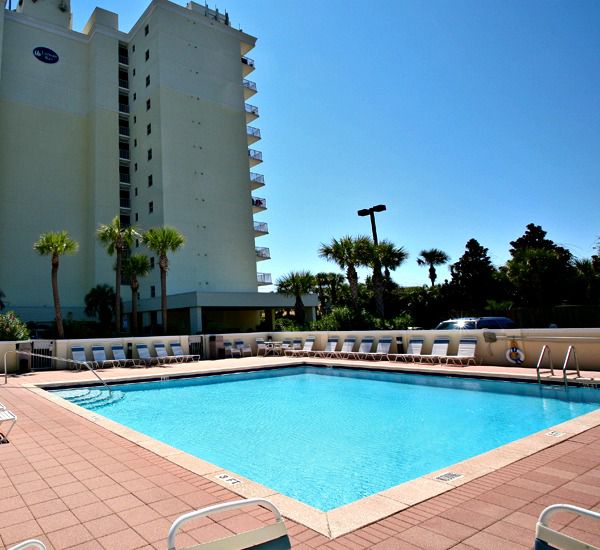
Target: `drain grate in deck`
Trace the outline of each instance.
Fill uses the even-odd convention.
[[[555,431],[550,431],[545,434],[545,435],[557,438],[563,437],[567,434],[565,432]]]
[[[463,475],[458,473],[450,472],[448,472],[443,474],[436,477],[435,476],[435,480],[446,482],[448,481],[452,481],[463,477]]]

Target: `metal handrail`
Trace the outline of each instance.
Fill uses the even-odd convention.
[[[566,369],[570,359],[572,355],[575,360],[575,363],[577,375],[577,378],[580,378],[580,371],[578,361],[576,354],[575,346],[570,345],[568,348],[563,365],[562,369],[563,373],[563,379],[566,386],[567,384],[567,374]]]
[[[7,364],[7,357],[9,353],[13,353],[16,355],[23,355],[33,357],[40,357],[46,359],[52,359],[80,366],[83,365],[105,386],[109,393],[111,390],[104,380],[91,368],[87,361],[83,362],[54,356],[39,354],[17,350],[8,350],[4,355],[4,383],[6,386],[8,377]]]
[[[548,345],[544,345],[542,348],[536,367],[536,370],[538,383],[541,383],[540,370],[543,359],[546,353],[547,352],[550,363],[550,371],[552,376],[554,376],[553,361],[552,362],[551,350]]]

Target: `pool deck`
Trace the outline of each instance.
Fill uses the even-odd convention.
[[[214,470],[203,472],[203,463],[171,448],[49,395],[35,386],[96,380],[90,372],[52,371],[9,377],[8,385],[0,385],[0,401],[19,416],[8,443],[0,446],[0,550],[31,537],[41,538],[51,549],[103,549],[165,548],[168,528],[176,516],[213,503],[238,499],[240,494],[261,494],[263,488],[247,481],[243,490],[215,480]],[[600,410],[555,427],[552,436],[544,432],[519,441],[491,456],[495,466],[490,466],[488,453],[457,466],[463,477],[449,482],[433,481],[434,473],[412,486],[402,485],[370,498],[329,513],[325,521],[280,495],[271,498],[282,509],[294,548],[361,549],[519,549],[532,548],[536,518],[548,504],[569,503],[600,511]],[[512,367],[450,367],[367,361],[309,360],[280,357],[253,357],[139,369],[107,369],[99,371],[103,379],[145,378],[226,371],[309,362],[314,364],[337,365],[521,379],[535,379],[535,370]],[[189,523],[177,540],[183,548],[233,532],[251,529],[269,521],[269,514],[258,507],[247,512],[231,512]],[[559,513],[551,523],[591,544],[600,545],[600,528],[589,520]],[[582,376],[600,384],[600,372],[581,372]]]

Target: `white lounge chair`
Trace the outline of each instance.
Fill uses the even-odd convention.
[[[557,550],[561,549],[576,550],[599,550],[598,547],[582,541],[566,533],[555,530],[549,527],[548,523],[553,514],[560,512],[562,513],[571,512],[583,517],[597,521],[598,525],[595,532],[600,532],[600,513],[571,505],[563,504],[556,504],[548,507],[543,510],[540,515],[536,527],[536,537],[534,545],[534,550]]]
[[[369,354],[369,358],[375,360],[379,360],[388,359],[389,351],[391,347],[392,337],[384,337],[379,340],[375,351]]]
[[[450,365],[467,366],[472,363],[474,365],[476,364],[475,353],[476,353],[477,339],[475,338],[464,338],[459,340],[459,345],[456,356],[447,356],[446,363]]]
[[[92,346],[92,353],[94,361],[94,367],[97,368],[113,367],[117,364],[119,364],[119,361],[107,359],[105,351],[103,346]]]
[[[449,338],[435,338],[432,347],[431,354],[421,354],[418,358],[419,361],[423,363],[440,364],[446,360],[449,343]]]
[[[133,359],[127,359],[124,349],[122,345],[112,345],[111,350],[113,355],[113,359],[118,365],[123,367],[132,366],[140,366],[140,361]]]
[[[372,345],[373,347],[374,338],[370,336],[365,336],[362,340],[357,351],[348,353],[348,358],[361,359],[367,359],[371,353]]]
[[[71,353],[73,361],[77,364],[77,368],[80,369],[82,364],[89,365],[88,361],[86,357],[85,348],[81,346],[71,346]]]
[[[168,354],[166,348],[165,344],[161,342],[155,342],[153,344],[156,355],[160,362],[160,363],[165,364],[174,362],[178,361],[177,357]]]
[[[183,523],[212,514],[234,510],[248,506],[261,506],[271,511],[275,517],[276,522],[248,531],[232,534],[222,539],[211,542],[202,543],[194,546],[193,550],[201,549],[208,550],[232,550],[236,549],[271,550],[291,550],[291,543],[282,516],[276,507],[266,499],[258,498],[247,499],[218,504],[185,514],[177,518],[172,524],[168,534],[167,543],[168,550],[177,550],[176,543],[176,535],[178,530]]]
[[[424,338],[411,338],[408,344],[406,353],[401,353],[391,354],[387,357],[397,362],[399,360],[405,362],[416,362],[421,354],[422,347],[424,342]]]
[[[178,362],[191,361],[200,361],[200,355],[189,354],[185,354],[181,345],[179,342],[174,341],[169,343],[174,356]]]
[[[315,338],[314,336],[310,336],[306,338],[306,339],[302,348],[300,349],[292,349],[286,350],[285,354],[291,356],[307,356],[311,354],[313,346],[314,346]]]
[[[240,357],[247,356],[252,356],[252,351],[251,347],[242,340],[236,340],[234,345],[239,351],[239,355]]]
[[[326,344],[325,349],[321,350],[314,351],[310,354],[316,357],[327,358],[333,357],[339,340],[338,337],[329,337]]]
[[[345,338],[340,351],[334,353],[333,357],[338,358],[347,359],[351,354],[356,341],[356,338],[353,336],[349,336]]]
[[[234,348],[233,343],[230,341],[225,341],[223,342],[224,350],[224,356],[225,358],[232,357],[235,355],[240,356],[239,350],[236,348]]]
[[[292,340],[290,339],[283,339],[280,346],[276,346],[274,349],[274,353],[276,353],[279,355],[284,355],[287,351],[292,349]]]
[[[11,423],[6,433],[0,432],[0,444],[4,443],[8,443],[8,436],[16,423],[17,417],[11,410],[7,409],[4,405],[0,403],[0,427],[7,422]]]
[[[136,348],[137,352],[140,362],[146,366],[156,366],[161,363],[161,359],[155,356],[151,356],[149,350],[148,346],[145,344],[136,344]]]
[[[264,338],[256,338],[256,355],[259,356],[261,355],[266,356],[269,350]]]
[[[9,548],[8,550],[28,550],[34,548],[37,550],[47,550],[47,548],[43,542],[36,539],[29,539]]]

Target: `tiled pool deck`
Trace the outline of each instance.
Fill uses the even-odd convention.
[[[197,465],[168,453],[164,445],[128,438],[127,430],[109,429],[50,400],[32,385],[94,379],[89,372],[57,371],[10,377],[7,386],[0,385],[0,400],[20,417],[7,445],[0,445],[0,550],[29,537],[38,537],[54,549],[73,548],[94,549],[166,548],[166,533],[173,519],[184,512],[214,503],[238,499],[235,493],[198,472]],[[414,505],[405,504],[389,514],[375,509],[375,515],[388,515],[384,519],[371,520],[372,507],[385,509],[394,496],[372,500],[368,507],[356,510],[364,527],[334,527],[329,532],[345,533],[332,539],[302,524],[302,513],[290,514],[298,520],[285,519],[295,549],[324,548],[335,550],[368,548],[387,549],[531,549],[537,516],[546,505],[562,502],[600,511],[600,416],[595,412],[584,422],[575,420],[575,429],[561,438],[546,437],[552,446],[540,450],[533,439],[528,455],[491,471],[486,467],[444,488],[444,492]],[[189,523],[177,540],[181,548],[216,538],[225,533],[247,530],[269,521],[270,514],[259,508],[244,512],[231,512]],[[229,370],[258,365],[279,365],[302,361],[285,358],[244,358],[147,369],[109,369],[100,371],[103,378],[152,377],[195,371]],[[536,378],[531,369],[489,367],[445,368],[355,361],[351,364],[408,370],[453,371],[475,375]],[[600,529],[589,520],[558,514],[552,524],[592,544],[600,545]],[[600,380],[600,372],[581,374]]]

